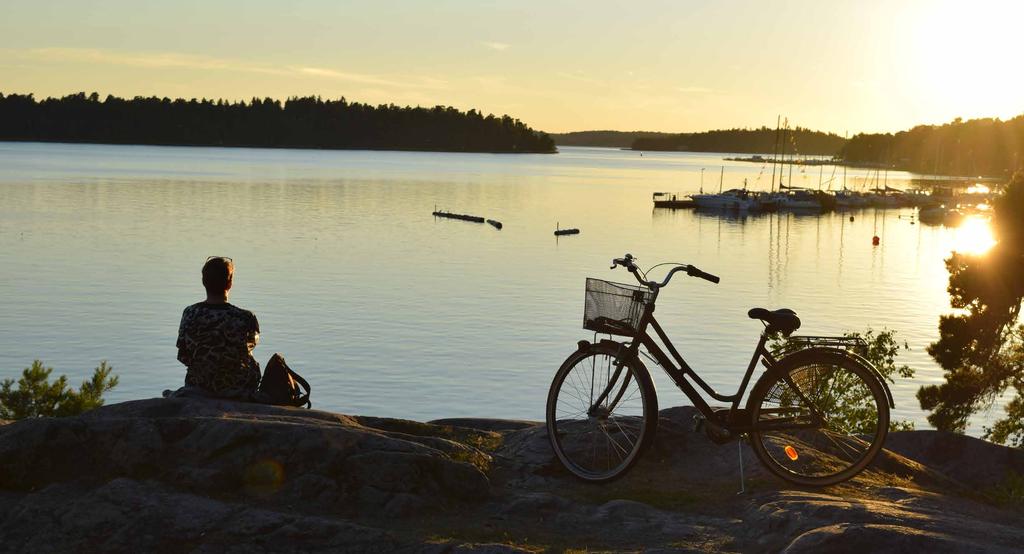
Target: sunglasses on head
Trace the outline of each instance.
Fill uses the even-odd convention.
[[[225,260],[228,262],[233,264],[233,259],[229,257],[221,256],[211,256],[206,259],[207,262],[217,259]]]

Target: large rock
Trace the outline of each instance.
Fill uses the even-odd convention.
[[[879,551],[1012,551],[1024,543],[1020,506],[995,493],[1020,467],[1020,452],[966,437],[928,432],[895,433],[877,463],[849,483],[820,490],[796,490],[762,470],[746,444],[716,445],[692,425],[693,407],[663,409],[655,443],[628,475],[611,483],[592,485],[576,481],[559,465],[550,448],[543,423],[460,418],[425,423],[201,399],[154,399],[111,405],[77,417],[0,423],[0,551],[79,552],[83,551],[282,552],[298,551],[409,552],[514,552],[562,549],[732,552]],[[740,492],[739,457],[745,468],[744,494]]]
[[[377,510],[411,494],[423,508],[442,506],[449,500],[479,500],[489,496],[489,484],[484,472],[490,456],[453,438],[445,428],[392,420],[370,420],[368,426],[359,418],[299,409],[222,401],[175,399],[135,401],[104,407],[77,418],[46,418],[5,425],[0,436],[0,487],[13,490],[36,490],[56,482],[79,481],[103,482],[122,477],[160,481],[179,489],[206,494],[245,494],[272,498],[277,502],[298,503],[349,513],[363,509]]]

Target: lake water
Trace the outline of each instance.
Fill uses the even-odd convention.
[[[690,262],[723,278],[720,285],[678,276],[659,298],[658,316],[688,361],[718,389],[733,392],[742,374],[762,325],[745,317],[750,306],[793,308],[804,320],[801,332],[824,335],[871,327],[896,329],[912,350],[900,358],[918,371],[915,380],[895,384],[896,416],[927,427],[914,395],[920,384],[941,382],[942,374],[924,350],[937,336],[938,315],[949,311],[944,259],[953,247],[970,248],[979,235],[977,225],[968,230],[912,224],[913,210],[871,210],[818,216],[779,214],[742,218],[652,209],[652,191],[696,191],[703,175],[705,189],[716,189],[724,162],[724,187],[768,188],[771,168],[723,160],[716,154],[650,153],[563,147],[558,155],[508,155],[0,143],[0,377],[14,377],[36,357],[80,383],[105,358],[122,380],[109,397],[111,401],[150,397],[183,384],[184,368],[176,361],[175,339],[182,308],[203,298],[199,269],[209,255],[232,256],[237,266],[232,302],[258,314],[263,339],[255,354],[262,363],[277,350],[312,383],[314,407],[340,412],[425,419],[464,416],[542,419],[547,389],[555,369],[588,332],[581,329],[585,277],[630,282],[628,273],[608,270],[609,260],[631,251],[644,267],[659,262]],[[431,217],[434,207],[501,220],[505,229]],[[652,364],[662,408],[687,401]],[[818,179],[841,179],[829,168],[794,173],[793,183],[817,187]],[[555,240],[555,225],[581,228],[582,234]],[[911,174],[889,173],[889,185],[907,181]],[[850,172],[851,184],[863,182],[866,172]]]

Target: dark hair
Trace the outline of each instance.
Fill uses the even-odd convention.
[[[218,257],[211,257],[204,265],[202,269],[202,282],[208,293],[222,293],[230,289],[234,267],[233,262],[230,258]]]

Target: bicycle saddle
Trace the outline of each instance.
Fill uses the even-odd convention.
[[[772,311],[762,308],[754,308],[748,311],[748,316],[752,319],[757,319],[767,323],[767,331],[770,333],[778,332],[787,336],[800,327],[801,321],[793,310],[787,309],[780,309]]]

